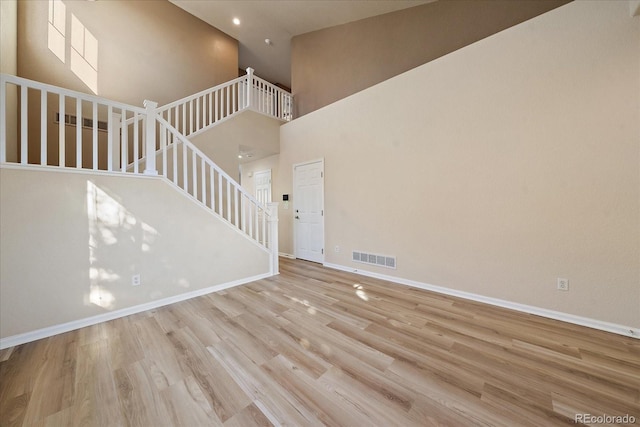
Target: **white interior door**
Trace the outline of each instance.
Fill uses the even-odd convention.
[[[264,170],[266,171],[254,172],[255,197],[260,203],[265,204],[272,202],[271,182],[271,170]]]
[[[294,216],[295,256],[301,259],[322,263],[324,259],[324,174],[324,160],[296,165],[294,167],[294,192],[293,196]]]

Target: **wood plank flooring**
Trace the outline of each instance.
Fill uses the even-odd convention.
[[[541,426],[574,425],[575,414],[630,416],[640,425],[640,341],[599,331],[328,269],[312,263],[282,259],[279,276],[20,346],[0,352],[0,426],[309,426],[320,425],[343,426]]]

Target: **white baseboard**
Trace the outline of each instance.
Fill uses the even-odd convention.
[[[279,251],[279,256],[286,258],[292,259],[296,259],[294,255],[286,253],[280,252]]]
[[[338,270],[349,272],[400,284],[474,301],[488,304],[565,322],[570,323],[634,338],[640,339],[640,328],[631,327],[598,320],[542,308],[508,301],[476,294],[433,285],[411,280],[354,268],[336,264],[324,263],[324,266]]]
[[[230,288],[255,281],[272,276],[268,273],[251,277],[209,287],[142,304],[94,316],[36,330],[4,338],[0,338],[0,350],[33,341],[82,328],[126,316],[142,312],[189,299]]]

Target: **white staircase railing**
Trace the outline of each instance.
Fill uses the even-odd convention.
[[[142,108],[9,75],[0,74],[0,164],[9,161],[13,163],[70,168],[127,172],[127,164],[145,156],[147,146],[143,143],[147,110]],[[7,135],[17,138],[10,148],[7,144]],[[11,110],[17,113],[9,120]],[[133,173],[139,173],[137,166]]]
[[[284,121],[290,121],[292,117],[292,97],[290,93],[254,75],[252,68],[247,68],[246,75],[160,107],[157,111],[169,124],[185,136],[192,136],[212,126],[221,122],[246,109],[250,109]],[[248,85],[253,90],[247,91]]]
[[[138,107],[5,74],[0,74],[0,164],[34,167],[51,167],[110,173],[160,175],[188,194],[193,199],[270,253],[272,274],[278,273],[277,202],[266,206],[260,203],[196,147],[174,126],[160,115],[155,102],[145,101],[145,108]]]
[[[271,203],[265,206],[258,201],[168,122],[158,116],[159,132],[159,144],[157,155],[158,172],[202,205],[225,220],[231,225],[265,248],[272,251],[272,262],[277,269],[278,246],[277,235],[277,203]]]

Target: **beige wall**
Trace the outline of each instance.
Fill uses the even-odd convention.
[[[87,93],[96,93],[100,96],[142,107],[145,99],[156,101],[161,105],[235,78],[238,64],[238,46],[237,41],[165,0],[139,1],[107,1],[97,2],[57,0],[52,1],[18,1],[17,39],[18,47],[17,72],[23,77]],[[29,98],[29,162],[40,163],[40,93],[31,90]],[[57,96],[50,95],[48,99],[48,164],[57,164],[58,140],[58,127],[54,122],[55,112],[59,109]],[[97,50],[95,66],[96,87],[91,82],[90,73],[85,73],[87,66],[77,59],[78,33],[84,36],[86,51],[82,52],[88,59]],[[66,145],[67,159],[75,159],[75,132],[68,128]],[[91,165],[91,143],[83,148],[84,165]],[[8,145],[12,151],[18,151],[17,137],[8,137]],[[75,101],[67,99],[67,110],[75,114]],[[99,132],[101,150],[105,146],[106,134]],[[101,155],[99,168],[106,169],[106,156]],[[106,108],[99,110],[99,120],[106,120]],[[98,48],[90,48],[91,44],[85,41],[94,37]],[[61,43],[61,51],[57,50],[55,40]],[[92,111],[86,110],[84,116],[89,117]],[[16,120],[10,118],[9,123],[15,126]],[[76,31],[83,26],[87,33]],[[85,136],[90,135],[90,130],[84,130]]]
[[[278,120],[253,111],[243,111],[235,116],[215,126],[210,129],[188,139],[201,150],[236,181],[240,182],[240,160],[238,156],[242,148],[243,152],[250,150],[257,156],[271,155],[279,152],[280,126],[282,122]]]
[[[17,72],[17,0],[3,0],[0,4],[0,23],[2,24],[0,30],[0,58],[3,58],[0,62],[0,72],[15,75]]]
[[[17,74],[17,0],[2,0],[0,3],[0,72],[13,75]],[[6,110],[7,118],[6,122],[7,128],[7,132],[6,137],[8,141],[17,141],[17,91],[15,87],[9,86],[6,93],[7,111]],[[8,145],[7,160],[14,162],[17,158],[17,144]]]
[[[469,46],[282,126],[280,169],[285,180],[277,192],[291,192],[291,165],[308,160],[325,157],[326,262],[337,264],[632,327],[640,328],[640,19],[630,17],[628,2],[582,1],[569,4]],[[352,249],[397,256],[398,270],[365,266],[350,261]],[[292,251],[291,228],[280,242],[282,252]],[[570,292],[556,291],[557,277],[570,279]],[[281,212],[281,222],[290,221],[291,212]],[[332,251],[336,244],[343,248],[339,254]]]
[[[465,0],[448,1],[442,0],[423,5],[297,36],[292,39],[292,87],[295,105],[295,117],[301,116],[420,65],[509,27],[564,4],[567,0],[542,1],[538,0],[493,0],[489,1]]]
[[[269,256],[262,248],[240,235],[225,223],[192,202],[161,178],[142,178],[26,170],[1,169],[0,174],[0,254],[0,334],[3,338],[138,305],[269,272]],[[131,276],[135,274],[141,274],[142,284],[132,288]]]
[[[97,41],[97,91],[100,96],[140,106],[145,98],[164,104],[237,77],[238,61],[238,46],[237,41],[165,0],[135,1],[53,1],[54,6],[64,8],[64,31],[55,36],[63,40],[64,61],[57,57],[49,47],[49,42],[56,38],[49,36],[49,2],[20,0],[18,4],[18,72],[20,76],[92,94],[90,87],[72,71],[74,50],[72,43],[74,17]],[[88,55],[94,50],[87,47]]]

